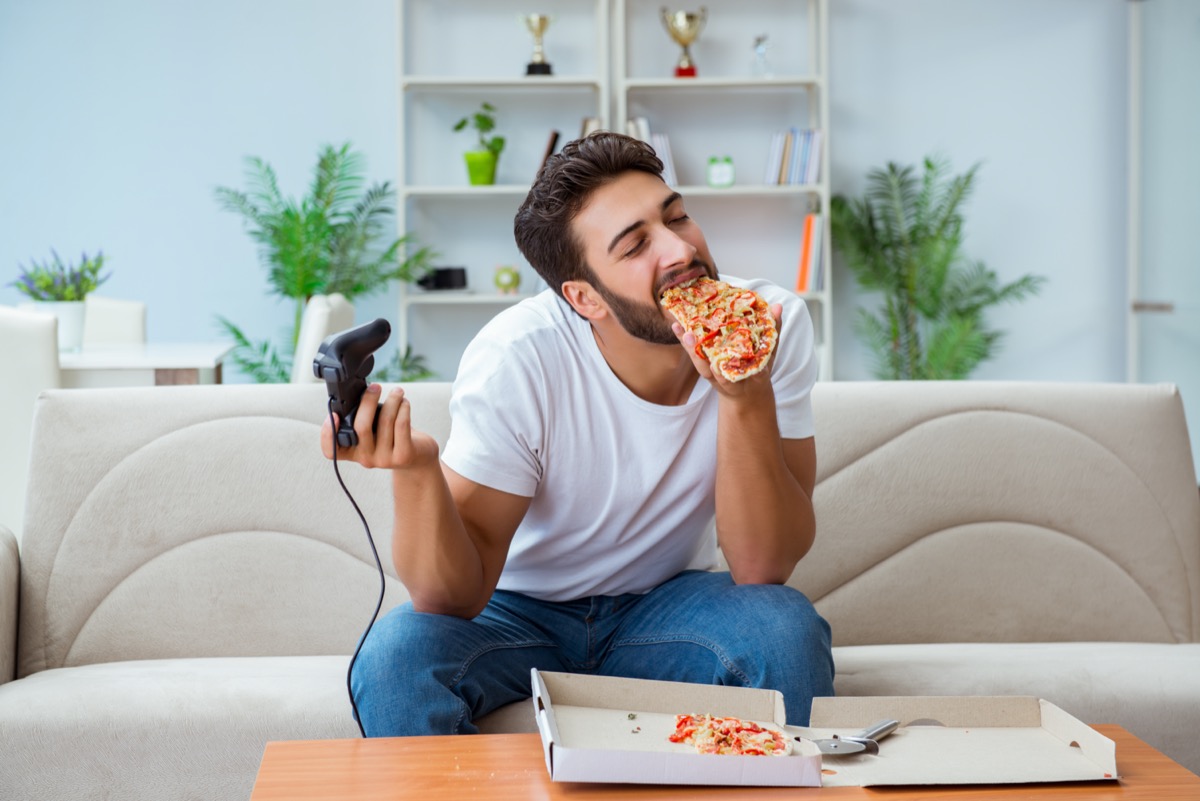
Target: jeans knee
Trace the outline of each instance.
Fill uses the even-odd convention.
[[[451,631],[457,619],[414,612],[407,604],[392,610],[374,624],[364,641],[353,670],[352,683],[356,691],[389,686],[404,686],[409,682],[432,678],[436,672],[434,667],[448,645],[455,641]]]

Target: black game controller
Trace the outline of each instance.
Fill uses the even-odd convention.
[[[352,447],[358,444],[358,436],[354,428],[354,422],[361,398],[368,385],[366,379],[374,367],[374,352],[386,342],[390,335],[391,326],[385,318],[379,318],[371,322],[330,335],[320,345],[313,363],[314,376],[325,381],[331,402],[331,410],[338,415],[339,425],[336,434],[337,444],[342,447]]]

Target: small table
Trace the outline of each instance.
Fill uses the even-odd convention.
[[[1104,801],[1181,801],[1200,798],[1200,778],[1120,727],[1102,724],[1094,728],[1115,741],[1120,781],[1034,785],[966,786],[951,788],[713,788],[682,786],[553,783],[548,775],[538,734],[522,734],[268,742],[250,801],[385,801],[439,801],[443,799],[478,799],[482,801],[520,801],[562,799],[573,801],[637,801],[706,798],[745,798],[754,801],[793,801],[797,798],[868,799],[885,795],[889,800],[942,798],[946,801],[973,801],[1019,797],[1023,799],[1098,799]]]
[[[112,345],[91,347],[75,352],[60,352],[59,359],[63,388],[76,388],[213,383],[221,383],[222,361],[232,348],[229,342],[210,342],[206,343],[152,343],[132,345]]]

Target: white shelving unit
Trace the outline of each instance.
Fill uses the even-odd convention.
[[[553,17],[545,36],[546,57],[554,69],[554,76],[525,77],[534,42],[518,18],[530,8],[514,0],[399,0],[399,226],[419,246],[428,245],[440,254],[437,265],[467,267],[469,293],[402,288],[397,329],[400,350],[411,344],[441,379],[452,379],[466,342],[498,311],[544,286],[516,249],[511,223],[541,160],[550,130],[560,131],[559,146],[578,135],[583,117],[596,116],[604,127],[623,131],[630,116],[647,116],[653,130],[669,134],[680,185],[691,215],[702,224],[720,269],[735,275],[766,277],[788,288],[795,286],[803,218],[811,210],[828,211],[827,0],[706,0],[708,23],[692,51],[701,77],[676,80],[672,71],[680,50],[661,25],[659,0],[542,0],[536,11]],[[789,127],[826,129],[819,180],[813,185],[765,185],[761,183],[773,131]],[[497,132],[507,136],[494,187],[469,187],[461,154],[471,143],[468,132],[452,133],[453,123],[476,110],[484,100],[497,107]],[[832,374],[828,219],[825,215],[823,287],[805,296],[814,315],[824,378]],[[704,168],[710,155],[731,155],[738,175],[734,186],[718,189],[704,184]],[[521,295],[498,295],[491,279],[498,265],[515,265],[522,275]],[[752,75],[754,35],[769,33],[774,77]]]

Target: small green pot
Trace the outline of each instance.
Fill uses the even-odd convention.
[[[468,174],[468,180],[471,185],[491,185],[495,183],[495,176],[497,164],[497,156],[491,151],[486,150],[482,151],[471,151],[464,153]]]

